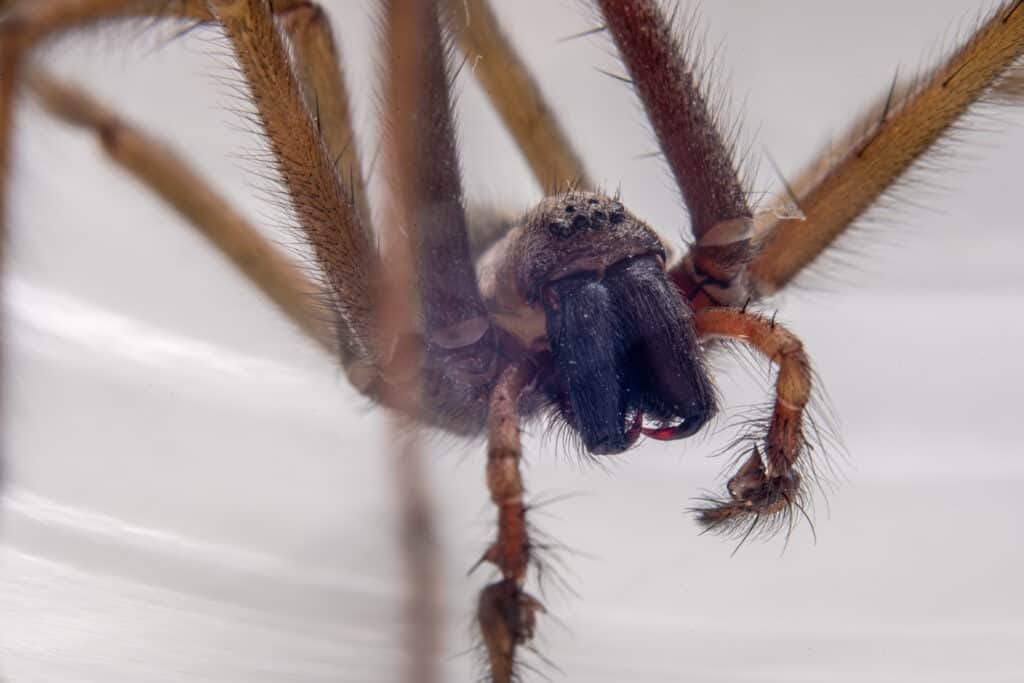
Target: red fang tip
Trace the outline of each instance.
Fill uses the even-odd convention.
[[[646,436],[653,439],[661,441],[668,441],[680,439],[689,435],[692,431],[685,421],[677,425],[669,427],[649,428],[642,428],[642,433]]]

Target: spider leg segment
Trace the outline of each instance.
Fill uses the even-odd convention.
[[[406,227],[408,217],[415,215],[418,197],[410,191],[411,183],[397,186],[385,208],[382,223],[382,261],[388,264],[379,282],[377,343],[379,348],[388,349],[382,392],[385,399],[401,411],[393,416],[398,488],[401,504],[403,541],[402,546],[409,583],[406,638],[407,646],[406,680],[430,683],[439,679],[437,654],[440,649],[441,611],[437,601],[439,573],[437,547],[429,500],[422,476],[423,469],[416,422],[423,413],[422,343],[413,334],[415,318],[419,310],[418,302],[408,294],[416,290],[411,238]],[[387,107],[404,106],[402,88],[413,75],[416,55],[406,53],[405,34],[421,27],[414,21],[403,23],[399,2],[382,7],[385,44],[395,46],[385,67],[387,79],[384,95],[388,100]],[[403,151],[395,148],[396,140],[388,140],[385,158],[390,163]],[[395,343],[395,340],[416,338],[413,344]]]
[[[758,237],[763,242],[749,269],[751,287],[759,295],[769,295],[782,288],[812,262],[919,159],[954,126],[972,104],[985,97],[998,78],[1024,54],[1024,8],[1019,0],[1010,0],[999,5],[971,38],[923,79],[910,84],[894,84],[892,91],[850,127],[838,147],[827,149],[790,184],[804,219],[778,219],[765,226]],[[1005,90],[993,93],[993,101],[1008,94],[1013,101],[1020,102],[1020,92],[1014,97]]]
[[[133,17],[169,17],[207,22],[211,18],[205,0],[51,0],[43,3],[33,0],[14,1],[0,24],[0,36],[7,54],[15,67],[22,62],[22,57],[46,39],[55,37],[70,30],[87,26],[105,20]]]
[[[448,54],[442,39],[437,3],[415,2],[408,4],[385,4],[386,15],[395,22],[388,26],[388,74],[384,107],[388,171],[394,195],[399,198],[394,226],[407,236],[413,276],[411,290],[416,292],[422,329],[409,330],[405,337],[422,346],[423,419],[458,433],[477,432],[483,428],[487,407],[486,394],[498,371],[497,338],[480,293],[469,245],[449,92]],[[389,344],[396,347],[404,343],[400,337]]]
[[[558,120],[535,79],[502,29],[488,0],[445,0],[441,4],[442,14],[449,32],[464,55],[466,65],[481,84],[495,109],[525,158],[538,185],[547,194],[555,194],[570,189],[593,190],[593,183],[580,157]],[[470,205],[466,208],[471,250],[474,260],[512,229],[519,217],[487,207]]]
[[[536,613],[544,611],[541,604],[523,590],[531,549],[526,520],[526,506],[523,499],[524,488],[519,467],[521,456],[519,398],[534,376],[537,368],[527,360],[509,366],[502,372],[491,395],[488,423],[487,485],[493,502],[498,510],[498,531],[496,540],[481,559],[497,566],[502,576],[501,580],[488,586],[482,591],[478,605],[478,620],[489,659],[493,683],[507,683],[513,679],[516,648],[532,638]]]
[[[210,190],[208,184],[165,146],[120,119],[117,115],[76,88],[35,71],[26,78],[27,82],[47,111],[68,123],[93,130],[110,159],[135,176],[192,224],[250,280],[255,283],[295,324],[331,354],[335,354],[336,335],[325,320],[322,306],[319,302],[324,296],[317,285],[310,280],[221,197]]]
[[[809,360],[799,339],[776,321],[752,313],[730,308],[706,308],[695,314],[695,325],[699,336],[705,340],[719,339],[739,341],[758,351],[778,367],[773,408],[762,450],[755,446],[750,456],[728,483],[728,499],[701,511],[700,520],[711,527],[730,526],[732,522],[754,515],[762,516],[780,512],[799,501],[801,481],[797,463],[805,443],[803,428],[804,414],[811,394],[812,380]]]
[[[269,4],[252,0],[211,0],[210,8],[223,25],[251,90],[251,94],[275,157],[280,175],[291,197],[294,211],[308,239],[353,338],[349,342],[364,360],[373,358],[372,341],[375,333],[374,308],[375,288],[365,284],[375,283],[378,266],[377,255],[353,203],[341,183],[327,147],[320,139],[316,121],[304,105],[299,84],[293,73],[282,37],[277,31]]]
[[[711,284],[717,291],[714,301],[731,304],[746,297],[742,277],[753,248],[753,215],[737,173],[731,148],[721,132],[687,56],[688,46],[682,45],[673,33],[671,24],[653,0],[600,0],[598,4],[630,76],[635,91],[643,105],[690,214],[691,226],[696,242],[684,262],[673,269],[672,277],[692,301],[699,290]]]
[[[475,272],[470,256],[462,198],[461,181],[449,95],[447,57],[443,44],[435,3],[414,3],[405,9],[414,17],[400,17],[401,24],[394,29],[402,34],[396,38],[412,44],[389,42],[392,53],[387,113],[387,132],[392,138],[391,174],[398,195],[409,198],[406,215],[400,216],[410,235],[416,274],[421,288],[426,341],[429,346],[452,350],[473,347],[491,331],[487,315],[477,284]]]
[[[351,118],[351,109],[342,62],[334,41],[328,17],[320,6],[307,0],[276,0],[274,13],[289,37],[295,74],[299,82],[307,110],[312,113],[330,158],[336,166],[337,174],[354,204],[362,226],[368,236],[373,234],[371,215],[363,175],[359,151]]]
[[[110,157],[145,183],[191,222],[300,327],[332,355],[339,355],[351,384],[365,393],[379,394],[379,387],[373,384],[377,375],[345,319],[327,319],[330,299],[221,199],[212,195],[203,182],[158,142],[118,120],[117,116],[68,86],[37,76],[34,85],[43,102],[57,117],[97,130]],[[326,18],[317,5],[306,0],[275,0],[274,7],[282,13],[281,23],[291,40],[294,65],[303,94],[316,107],[318,127],[362,218],[369,217],[356,147],[352,139],[346,92]],[[46,3],[18,2],[0,25],[6,73],[19,74],[24,55],[37,44],[69,30],[108,20],[150,17],[205,21],[213,19],[204,0],[56,0]],[[9,125],[0,120],[0,142],[8,135]],[[8,109],[10,96],[0,101],[0,116]],[[0,165],[6,168],[7,154],[0,144]],[[4,79],[3,87],[13,89],[15,79]]]
[[[488,0],[444,0],[442,6],[448,26],[454,35],[471,68],[524,155],[536,180],[546,194],[555,194],[571,187],[583,190],[594,188],[581,160],[545,99],[537,83],[502,30]]]
[[[304,0],[273,0],[274,16],[288,37],[291,50],[291,64],[307,110],[313,118],[328,155],[335,167],[335,173],[353,206],[367,243],[374,244],[372,218],[358,146],[351,117],[350,101],[342,63],[327,16],[318,4]],[[336,318],[335,344],[340,352],[342,364],[350,384],[362,392],[379,400],[387,393],[377,381],[377,371],[370,357],[355,343],[356,331],[345,315]]]

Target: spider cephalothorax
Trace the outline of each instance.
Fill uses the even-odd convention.
[[[499,327],[526,350],[551,352],[539,355],[538,388],[571,427],[578,432],[587,451],[594,454],[619,453],[633,444],[644,430],[645,418],[658,426],[649,432],[663,438],[680,438],[694,433],[709,419],[714,407],[713,389],[704,369],[693,325],[693,313],[665,272],[666,248],[654,231],[624,207],[621,200],[590,192],[570,192],[546,198],[484,257],[482,292]]]

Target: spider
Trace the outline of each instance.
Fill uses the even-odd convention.
[[[612,452],[624,448],[635,435],[637,429],[650,431],[652,436],[667,435],[656,431],[660,428],[673,429],[679,427],[686,427],[679,430],[680,435],[683,431],[688,431],[691,426],[686,426],[687,421],[683,420],[681,424],[676,420],[655,420],[653,425],[649,424],[645,425],[636,404],[632,404],[625,409],[614,409],[613,413],[617,416],[621,414],[628,420],[622,421],[597,419],[580,423],[579,418],[575,423],[580,429],[584,441],[595,452]],[[660,267],[659,258],[647,259],[645,254],[611,263],[600,282],[607,283],[604,287],[616,296],[629,296],[623,292],[629,292],[629,281],[624,279],[624,272],[633,273],[639,279],[650,278],[651,273],[656,273]],[[625,208],[621,210],[611,199],[599,196],[579,195],[568,199],[562,196],[555,208],[562,213],[566,213],[571,203],[574,212],[580,211],[577,207],[581,202],[589,205],[591,201],[597,200],[596,208],[590,209],[591,213],[587,218],[591,225],[605,221],[599,215],[606,215],[608,225],[614,223],[633,222]],[[545,310],[548,324],[552,324],[551,319],[562,309],[558,307],[563,297],[575,301],[589,301],[586,297],[582,298],[574,288],[581,288],[588,292],[595,284],[587,280],[589,270],[585,270],[583,275],[571,273],[565,278],[559,278],[552,281],[554,300],[545,300],[544,305],[555,310]],[[530,616],[531,607],[535,605],[530,599],[519,593],[518,581],[508,581],[519,578],[512,576],[495,586],[499,587],[489,593],[493,595],[501,591],[515,589],[513,597],[522,608],[520,615]],[[549,236],[553,236],[559,240],[571,240],[578,232],[573,226],[575,222],[575,216],[571,221],[559,220],[561,221],[546,220],[545,226],[549,228]],[[644,414],[653,413],[657,418],[659,406],[656,397],[652,398],[646,394],[659,393],[648,386],[638,393],[643,394],[640,399],[644,409]],[[503,655],[502,643],[503,637],[499,635],[488,638],[489,649],[493,654],[497,651],[501,655],[495,669],[501,671],[502,661],[507,661],[511,657]],[[571,425],[575,412],[581,412],[579,408],[573,410],[571,406],[572,400],[571,391],[554,391],[555,396],[547,396],[551,402],[558,403],[559,396],[568,396],[569,408],[561,407],[561,411],[568,414],[568,418]],[[756,478],[761,475],[754,466],[755,462],[753,459],[747,462],[753,467],[746,468],[744,476],[733,482],[737,484],[743,484],[746,480],[746,475],[750,475]],[[624,422],[623,429],[612,432],[610,436],[601,430],[611,424],[616,426],[618,422]],[[780,499],[784,501],[788,492],[783,492],[769,501],[762,501],[766,506],[776,505]],[[687,416],[695,425],[704,417],[699,410]],[[506,616],[498,626],[508,628],[508,607],[496,611]],[[641,372],[635,369],[622,371],[626,376],[647,376],[647,372]],[[730,513],[734,512],[737,505],[735,501],[729,501],[724,509]],[[746,302],[742,296],[731,303],[742,312],[741,306]],[[669,372],[670,376],[685,377],[684,369],[678,369],[674,372]],[[655,353],[647,362],[667,362],[666,358],[658,358]],[[762,318],[761,323],[766,324],[769,331],[776,329],[767,318]],[[634,354],[623,354],[617,357],[625,357],[625,362],[633,363]],[[762,493],[771,493],[770,487],[766,487],[759,484],[756,488]],[[584,394],[578,401],[593,401],[595,397]],[[744,505],[751,500],[741,495],[737,497]],[[674,405],[682,405],[686,400],[668,401]],[[656,247],[651,247],[650,251],[655,257],[659,256]],[[689,381],[695,386],[700,384],[699,378]],[[511,645],[506,637],[505,649],[511,649]],[[624,263],[625,270],[618,269],[617,263]],[[621,220],[614,220],[621,211],[623,216]],[[455,335],[457,339],[465,331],[461,330]],[[510,324],[509,329],[518,330],[516,326]],[[588,235],[600,230],[587,230]],[[558,226],[557,230],[551,227],[555,222]],[[692,370],[694,366],[688,364],[686,368]],[[700,290],[707,295],[708,288]],[[726,286],[718,289],[725,290],[731,289]],[[607,365],[597,364],[598,369]],[[583,386],[587,388],[590,384],[584,382]],[[724,281],[719,285],[730,285]],[[615,337],[612,334],[600,336]],[[548,335],[552,338],[557,338],[557,335]],[[693,405],[700,405],[699,399]],[[686,346],[681,341],[677,345]],[[672,391],[672,387],[667,387],[667,391]],[[663,408],[661,417],[665,418]],[[1009,7],[1001,8],[1009,11]],[[640,269],[634,273],[634,268]],[[553,355],[556,349],[551,349]],[[483,610],[484,616],[488,612]],[[722,296],[721,292],[716,296]],[[569,306],[569,312],[573,312]],[[676,418],[682,417],[676,414]],[[466,419],[472,419],[471,415]],[[517,639],[513,638],[512,643]],[[700,390],[695,393],[700,394]],[[755,319],[754,315],[750,316]]]

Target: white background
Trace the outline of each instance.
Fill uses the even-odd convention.
[[[2,668],[9,681],[393,681],[399,676],[402,586],[386,418],[346,387],[339,371],[174,215],[101,158],[91,137],[45,120],[34,106],[25,106],[18,121],[7,301],[4,447],[9,472],[4,504]],[[804,338],[836,415],[845,450],[832,449],[834,491],[816,504],[817,543],[801,523],[783,552],[783,539],[749,543],[731,558],[734,542],[703,535],[686,511],[703,488],[719,487],[723,459],[706,458],[729,439],[728,421],[766,398],[737,362],[717,362],[726,407],[716,437],[639,447],[599,468],[583,464],[534,429],[527,439],[527,484],[535,499],[569,494],[533,517],[542,530],[575,550],[561,555],[573,593],[551,587],[538,641],[555,681],[1021,681],[1024,593],[1020,586],[1023,472],[1018,410],[1024,381],[1020,203],[1024,110],[980,119],[935,167],[846,243],[841,258],[777,301],[778,317]],[[702,12],[727,90],[740,103],[755,162],[767,151],[791,174],[889,83],[898,64],[905,75],[952,42],[959,21],[970,27],[979,3],[965,0],[731,2],[706,3]],[[290,247],[299,242],[260,188],[266,171],[247,158],[260,146],[231,113],[223,45],[208,31],[163,46],[161,33],[133,27],[96,30],[50,47],[51,63],[169,142],[276,239]],[[629,91],[594,68],[618,70],[604,37],[557,42],[595,23],[577,2],[501,2],[499,10],[596,177],[672,240],[685,236],[686,218],[660,162],[642,157],[655,147]],[[482,446],[437,437],[431,441],[430,479],[444,551],[447,679],[473,680],[472,601],[487,572],[464,577],[494,531],[483,482]],[[470,78],[463,73],[459,108],[467,197],[523,209],[540,197],[524,165]],[[374,148],[374,39],[369,2],[326,2],[350,68],[366,158]],[[770,165],[762,162],[755,189],[776,187]]]

